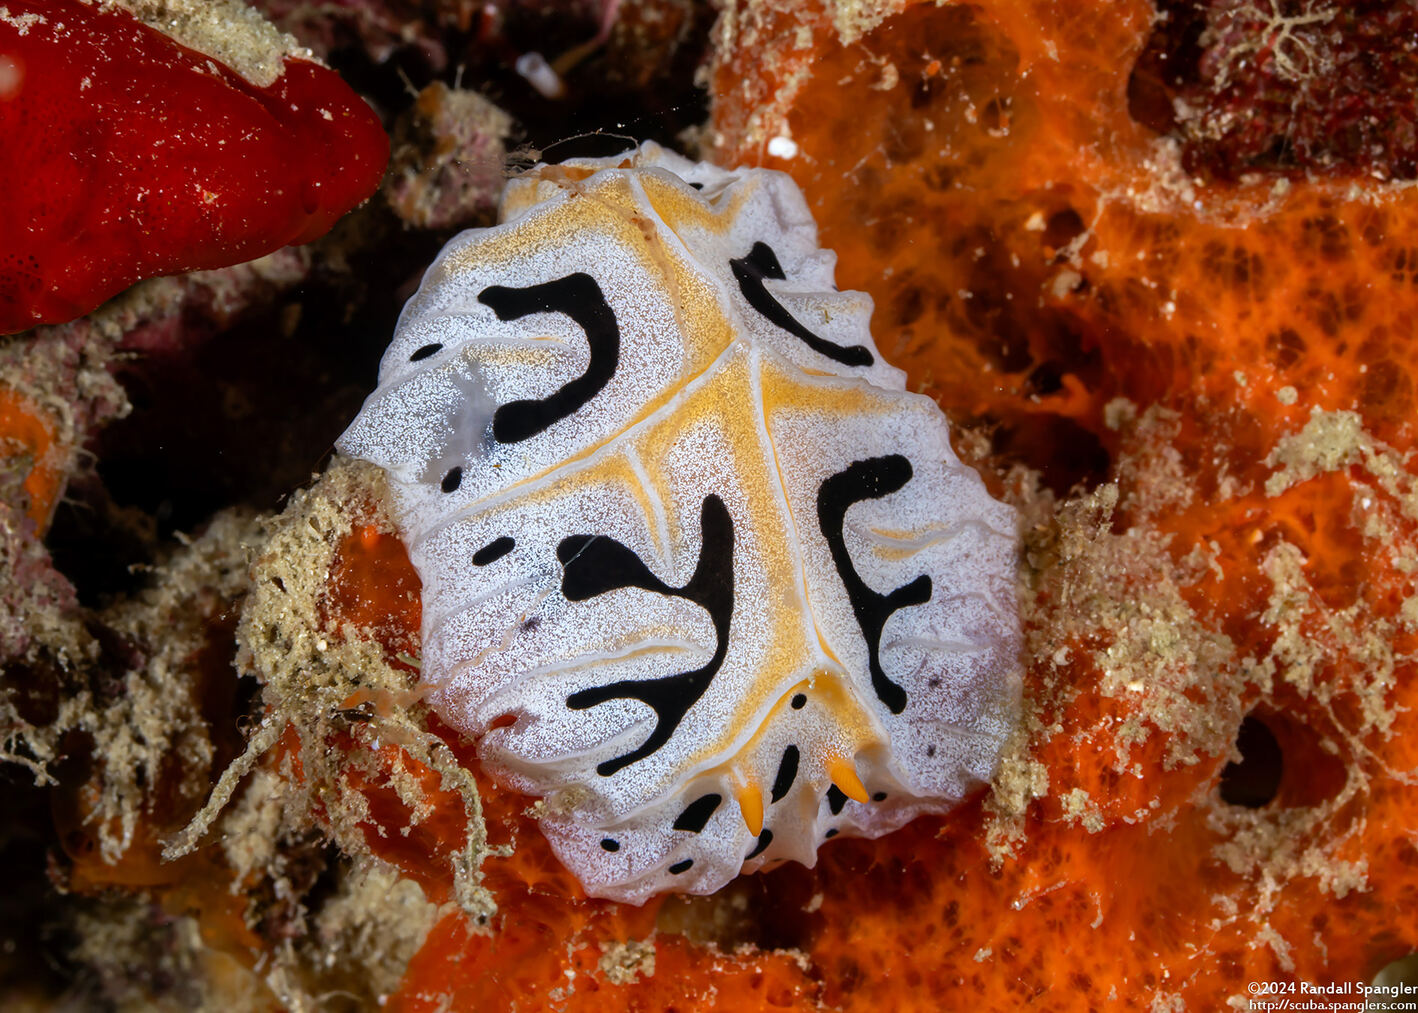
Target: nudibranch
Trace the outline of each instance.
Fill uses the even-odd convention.
[[[1015,517],[951,451],[946,420],[933,400],[906,392],[903,373],[883,361],[869,333],[870,297],[834,287],[835,255],[819,248],[810,210],[789,176],[761,169],[725,170],[647,144],[620,156],[538,166],[507,185],[499,225],[457,235],[433,263],[402,315],[381,365],[379,385],[337,445],[342,453],[378,464],[389,473],[394,513],[423,583],[423,678],[439,716],[478,743],[485,769],[504,786],[540,798],[539,821],[557,854],[593,895],[637,903],[660,891],[712,893],[738,874],[792,859],[812,866],[820,844],[837,835],[879,837],[921,814],[945,812],[991,777],[1018,711],[1020,634],[1014,596]]]

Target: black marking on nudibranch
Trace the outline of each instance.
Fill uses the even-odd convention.
[[[707,823],[722,802],[722,796],[717,793],[711,793],[700,797],[686,807],[673,822],[672,829],[697,833],[702,832]]]
[[[770,803],[775,803],[781,800],[791,788],[798,770],[800,755],[797,745],[788,745],[785,749],[771,790]]]
[[[872,795],[872,801],[881,802],[886,800],[889,795],[885,792],[878,792]]]
[[[685,859],[669,866],[668,871],[672,874],[678,875],[688,870],[693,864],[693,859]]]
[[[708,612],[715,630],[716,646],[710,661],[700,668],[654,679],[630,679],[579,691],[567,697],[567,706],[581,711],[613,699],[637,699],[651,707],[656,713],[656,727],[638,748],[596,765],[600,776],[609,776],[656,751],[668,741],[690,708],[701,698],[725,660],[734,599],[733,551],[735,526],[727,508],[716,494],[705,496],[701,509],[701,548],[695,572],[684,588],[671,588],[652,573],[634,551],[608,536],[576,535],[561,540],[555,552],[563,567],[562,592],[567,601],[582,601],[619,588],[634,587],[694,602]]]
[[[600,843],[601,848],[608,852],[618,852],[620,845],[617,840],[610,838],[603,838]]]
[[[830,810],[833,815],[839,815],[848,800],[846,795],[834,784],[829,787],[827,794],[827,798]]]
[[[582,271],[555,280],[525,287],[489,286],[478,295],[479,301],[490,307],[501,321],[515,320],[535,313],[550,312],[566,314],[585,330],[590,350],[590,360],[586,372],[544,398],[513,401],[498,407],[493,416],[492,435],[500,443],[516,443],[535,436],[581,409],[605,387],[615,373],[619,360],[620,332],[615,315],[594,278]]]
[[[902,608],[922,604],[931,599],[932,579],[925,574],[883,596],[866,585],[856,571],[845,544],[843,529],[846,512],[853,504],[868,499],[876,499],[900,490],[909,482],[913,474],[910,462],[903,455],[895,454],[854,462],[845,470],[826,479],[819,488],[817,509],[820,529],[829,546],[834,565],[842,581],[869,650],[869,669],[873,687],[879,698],[895,715],[901,713],[906,705],[906,690],[885,675],[880,663],[880,641],[885,623],[894,612]]]
[[[440,487],[444,493],[451,493],[457,490],[461,484],[463,470],[461,466],[455,466],[446,473],[441,482]]]
[[[818,353],[848,366],[870,366],[875,362],[871,352],[862,345],[842,346],[819,337],[796,320],[789,311],[770,294],[763,283],[764,279],[783,280],[786,276],[772,248],[761,241],[755,243],[746,257],[730,259],[730,266],[742,293],[752,307],[772,323],[797,337]]]
[[[771,843],[773,839],[773,832],[769,829],[764,829],[758,837],[756,845],[745,857],[745,861],[751,860],[761,854]]]
[[[509,536],[501,536],[476,551],[472,557],[473,564],[480,567],[488,565],[511,552],[515,547],[515,540]]]
[[[417,362],[428,358],[435,354],[444,347],[442,343],[431,343],[421,346],[410,355],[409,362]]]
[[[790,704],[793,709],[798,710],[805,706],[807,699],[806,694],[798,693],[791,698]]]

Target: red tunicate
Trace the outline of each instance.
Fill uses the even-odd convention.
[[[388,139],[374,113],[333,71],[311,62],[286,57],[282,74],[265,88],[254,85],[224,65],[140,23],[127,13],[71,0],[25,0],[8,3],[0,20],[0,334],[76,318],[142,278],[234,264],[319,237],[378,186],[388,160]]]

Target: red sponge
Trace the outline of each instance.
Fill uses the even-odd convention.
[[[389,154],[388,139],[374,113],[333,71],[311,62],[286,57],[282,73],[262,88],[210,57],[187,48],[122,11],[73,0],[11,0],[0,20],[0,334],[72,319],[145,277],[230,265],[320,236],[379,185]]]

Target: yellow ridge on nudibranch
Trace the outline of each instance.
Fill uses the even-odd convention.
[[[853,762],[847,758],[840,756],[832,756],[827,762],[826,769],[830,779],[845,796],[860,803],[865,803],[869,801],[868,793],[858,775]]]
[[[746,825],[752,835],[757,838],[762,832],[764,813],[762,790],[755,782],[739,787],[736,793],[737,800]]]

